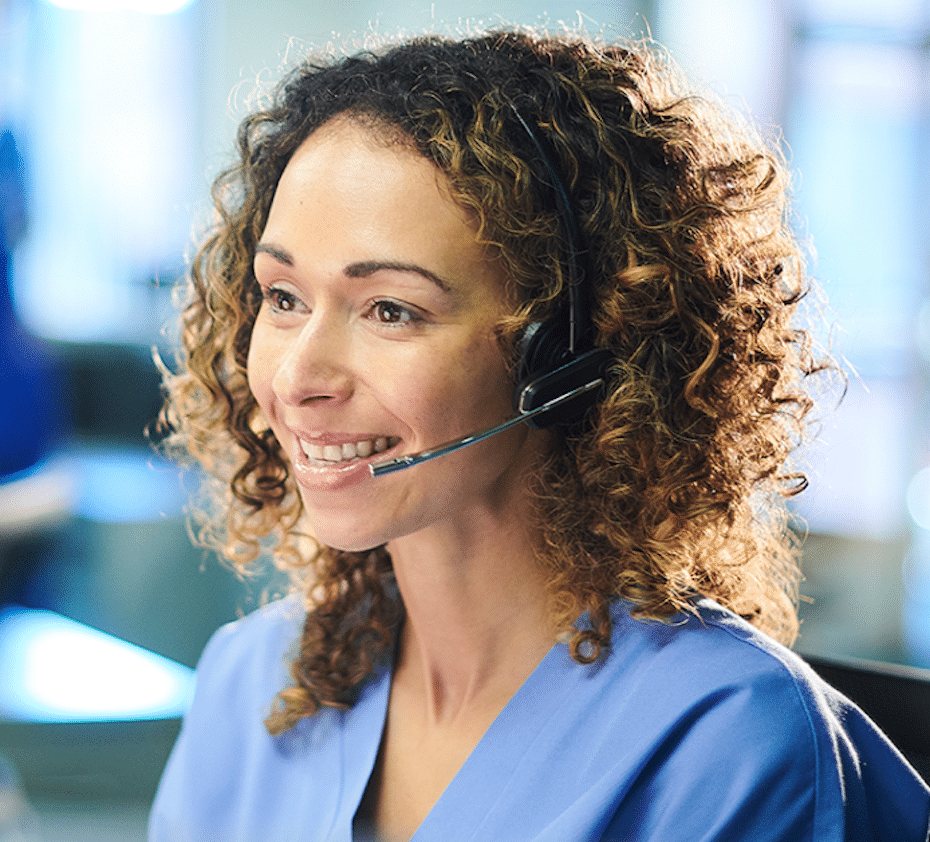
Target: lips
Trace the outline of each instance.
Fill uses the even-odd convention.
[[[375,435],[363,438],[349,434],[315,432],[304,437],[293,431],[297,446],[293,458],[294,475],[303,492],[311,494],[322,493],[327,497],[314,498],[314,505],[322,504],[332,492],[342,490],[371,481],[370,464],[380,458],[380,453],[389,452],[402,442],[399,437]]]

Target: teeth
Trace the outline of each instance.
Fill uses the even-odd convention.
[[[299,440],[300,446],[307,457],[314,460],[335,463],[349,461],[359,458],[365,458],[374,453],[381,453],[399,442],[398,438],[381,436],[371,440],[365,440],[354,442],[347,442],[340,445],[318,445]]]

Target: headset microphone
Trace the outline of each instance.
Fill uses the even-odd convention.
[[[553,409],[584,394],[600,387],[604,381],[600,377],[567,393],[563,394],[528,412],[515,416],[500,424],[449,442],[433,449],[414,454],[404,455],[388,461],[370,465],[369,469],[373,477],[395,472],[456,451],[467,446],[484,440]]]
[[[372,477],[394,472],[449,453],[486,439],[523,422],[537,428],[577,424],[603,391],[612,354],[608,349],[594,347],[586,295],[584,259],[580,231],[567,191],[541,142],[514,104],[508,103],[528,137],[545,172],[543,181],[551,187],[568,248],[566,253],[568,302],[561,304],[547,321],[534,323],[527,328],[519,344],[520,363],[513,403],[517,415],[507,421],[432,449],[370,466]]]

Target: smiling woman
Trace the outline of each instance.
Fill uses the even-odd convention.
[[[519,513],[525,490],[525,466],[536,462],[548,435],[525,427],[425,468],[375,484],[368,466],[384,457],[420,450],[510,416],[511,380],[495,328],[506,312],[502,275],[433,164],[408,146],[384,143],[372,130],[344,117],[317,129],[295,152],[281,176],[256,255],[254,271],[264,299],[252,332],[248,363],[250,389],[293,468],[307,523],[315,537],[330,547],[360,552],[395,540],[406,544],[438,529],[458,535],[466,524],[475,527],[493,495],[500,510]]]
[[[930,792],[870,721],[786,650],[798,627],[792,599],[798,574],[782,501],[806,485],[787,460],[806,430],[807,378],[819,369],[798,309],[809,283],[786,219],[786,174],[780,157],[733,117],[687,90],[649,44],[610,45],[505,32],[462,41],[423,39],[319,66],[308,60],[284,79],[270,107],[245,119],[239,134],[241,161],[214,186],[219,222],[193,262],[180,369],[167,376],[170,441],[223,481],[222,517],[204,520],[200,537],[245,569],[270,541],[278,563],[292,573],[295,593],[218,632],[200,660],[196,695],[152,809],[153,842],[189,840],[653,840],[927,840]],[[430,461],[375,477],[372,468],[493,426],[553,397],[568,403]]]

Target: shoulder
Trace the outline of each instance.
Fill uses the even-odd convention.
[[[628,605],[619,602],[615,607],[611,657],[616,657],[615,667],[645,695],[656,695],[656,705],[670,716],[690,716],[703,723],[719,718],[722,740],[743,736],[758,756],[790,751],[794,756],[806,753],[806,762],[813,770],[818,755],[834,755],[836,742],[843,737],[843,723],[855,706],[822,680],[797,654],[765,635],[744,620],[709,599],[700,599],[694,604],[695,612],[678,616],[668,624],[632,619]]]
[[[284,687],[287,680],[287,663],[296,652],[305,614],[301,595],[294,594],[281,600],[270,603],[244,617],[223,626],[215,632],[207,644],[197,666],[198,695],[203,695],[202,687],[229,683],[256,688],[265,687],[274,688],[274,694]]]
[[[653,772],[638,781],[654,796],[656,786],[674,800],[676,791],[689,791],[687,809],[701,813],[698,803],[716,812],[706,820],[721,821],[720,797],[729,797],[731,804],[755,805],[753,813],[784,832],[771,838],[867,840],[889,838],[925,841],[930,794],[893,747],[857,707],[819,678],[798,656],[709,599],[696,602],[695,613],[677,617],[670,625],[631,619],[627,603],[616,604],[613,646],[606,665],[626,686],[619,694],[629,696],[630,706],[651,736],[646,750]],[[730,818],[738,824],[741,820],[736,812]]]
[[[647,709],[643,715],[660,727],[677,730],[679,743],[685,745],[702,733],[705,740],[719,740],[718,754],[730,745],[754,746],[754,763],[767,753],[775,754],[791,744],[793,754],[816,752],[829,724],[825,706],[830,689],[793,653],[712,601],[703,599],[695,603],[695,612],[676,616],[667,623],[632,618],[629,604],[619,601],[614,607],[612,644],[604,665],[615,691],[630,698],[631,703]]]
[[[611,653],[645,680],[660,676],[663,683],[682,694],[697,697],[707,694],[730,696],[763,688],[793,702],[792,708],[801,714],[830,689],[795,653],[767,636],[736,615],[707,598],[694,603],[694,612],[672,617],[668,623],[635,619],[631,616],[629,604],[622,601],[615,603],[613,613],[614,627]]]
[[[275,750],[263,724],[276,694],[287,684],[287,653],[299,636],[304,611],[300,598],[291,597],[265,606],[217,630],[206,645],[197,667],[195,694],[162,777],[150,819],[150,839],[173,840],[227,838],[221,830],[238,809],[247,764],[269,759]]]
[[[222,626],[210,638],[197,665],[195,693],[191,706],[184,718],[182,737],[186,741],[203,739],[209,742],[221,733],[238,734],[240,742],[252,733],[265,737],[263,722],[270,711],[275,696],[290,683],[289,665],[299,641],[305,612],[299,595],[294,595],[265,606],[240,619]]]

